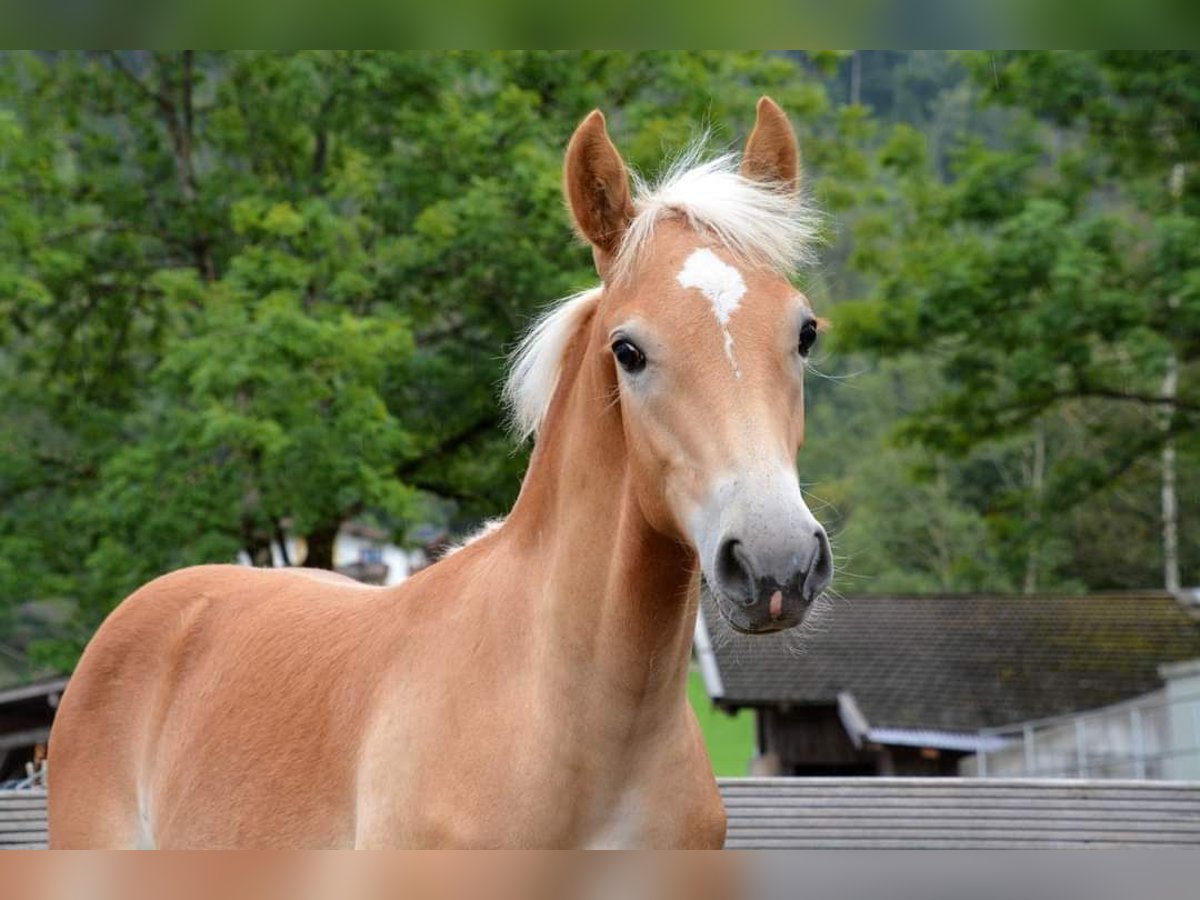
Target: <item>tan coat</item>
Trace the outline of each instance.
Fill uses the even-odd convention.
[[[676,276],[695,249],[710,246],[730,265],[741,264],[720,242],[681,221],[665,221],[645,243],[636,272],[581,304],[566,336],[520,499],[503,526],[394,588],[367,587],[327,572],[204,566],[169,574],[141,588],[117,608],[90,643],[64,696],[50,743],[50,834],[52,847],[721,847],[725,814],[686,689],[703,553],[692,533],[712,471],[793,459],[803,433],[801,382],[792,368],[795,318],[806,306],[780,274],[743,264],[748,300],[728,328],[741,356],[736,378],[709,309]],[[610,274],[632,206],[597,179],[596,158],[606,178],[625,179],[596,114],[581,125],[567,157],[567,189],[579,227],[592,240],[602,277]],[[676,375],[661,367],[652,397],[625,380],[614,363],[612,329],[633,319],[654,333],[660,359],[675,353]],[[743,171],[767,169],[778,177],[789,151],[761,137],[748,147]],[[795,181],[795,143],[774,104],[759,109],[769,137],[785,127]]]

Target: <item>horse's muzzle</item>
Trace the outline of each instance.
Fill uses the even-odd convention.
[[[723,615],[736,630],[748,633],[768,633],[793,627],[801,623],[812,604],[830,584],[833,570],[831,549],[825,530],[818,525],[801,540],[769,541],[766,546],[755,547],[735,536],[728,536],[721,544],[710,581]]]

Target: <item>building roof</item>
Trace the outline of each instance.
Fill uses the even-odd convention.
[[[724,706],[833,705],[842,693],[851,694],[870,727],[964,732],[1103,706],[1162,687],[1158,665],[1200,657],[1200,622],[1168,594],[1090,596],[868,596],[843,599],[813,614],[811,627],[773,635],[751,636],[731,632],[708,596],[703,597],[703,621],[718,677],[708,680],[713,698]]]
[[[31,700],[44,701],[57,695],[61,695],[69,681],[69,676],[55,676],[22,685],[0,690],[0,708]],[[57,705],[56,699],[53,705]]]
[[[50,678],[63,674],[53,667],[35,664],[30,661],[30,648],[39,642],[68,639],[74,636],[70,621],[76,610],[75,603],[59,600],[21,602],[4,623],[3,632],[0,636],[0,689],[19,688],[41,678]]]

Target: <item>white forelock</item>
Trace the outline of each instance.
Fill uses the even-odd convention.
[[[820,218],[798,193],[743,177],[738,170],[738,157],[732,153],[702,162],[703,140],[681,155],[654,186],[635,176],[635,215],[615,258],[611,280],[621,280],[633,272],[658,223],[668,219],[683,219],[698,232],[710,235],[739,260],[788,275],[811,261]],[[504,394],[519,441],[537,434],[556,387],[564,349],[585,315],[596,303],[602,288],[594,288],[556,302],[530,330],[514,351]]]

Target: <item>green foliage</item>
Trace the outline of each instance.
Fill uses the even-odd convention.
[[[831,532],[839,568],[838,587],[844,593],[901,592],[1008,591],[1015,587],[1001,565],[990,529],[987,500],[969,496],[964,475],[946,460],[930,460],[916,449],[896,445],[891,427],[901,415],[910,414],[937,394],[941,380],[918,360],[911,357],[883,363],[876,371],[856,373],[843,382],[810,381],[808,396],[808,441],[801,457],[801,478],[810,489],[809,504]]]
[[[850,127],[832,116],[822,83],[787,56],[737,53],[388,53],[319,51],[299,53],[12,53],[0,60],[0,609],[33,598],[65,598],[80,610],[70,641],[42,648],[44,658],[65,665],[107,611],[139,584],[168,569],[245,554],[262,564],[284,525],[307,538],[310,564],[330,565],[330,535],[349,517],[365,515],[400,539],[435,510],[451,509],[455,527],[502,512],[515,496],[526,455],[512,450],[496,403],[505,350],[543,305],[594,280],[589,253],[572,238],[560,195],[561,154],[572,128],[595,105],[610,111],[610,128],[634,165],[648,170],[714,122],[732,129],[713,136],[718,145],[747,130],[758,95],[769,90],[809,129],[808,150],[827,186],[845,179],[837,143]]]
[[[1199,306],[1191,286],[1196,277],[1200,186],[1193,174],[1199,148],[1193,123],[1200,110],[1200,57],[1194,54],[1015,53],[965,56],[985,99],[1019,109],[1009,136],[998,146],[963,137],[944,172],[931,165],[920,134],[899,125],[879,151],[880,174],[893,179],[904,210],[865,216],[855,260],[876,274],[865,299],[838,308],[839,346],[872,355],[918,354],[935,362],[943,387],[902,421],[899,437],[948,463],[1027,439],[1037,427],[1053,434],[1045,482],[1033,484],[1029,472],[1014,471],[1007,489],[995,492],[993,536],[998,545],[1024,543],[1026,558],[1071,537],[1065,510],[1118,486],[1123,477],[1154,459],[1168,438],[1186,443],[1200,430],[1200,397],[1193,388],[1200,354]],[[1172,355],[1183,371],[1176,399],[1162,396],[1164,365]],[[1158,550],[1152,539],[1142,550],[1142,583],[1152,583]],[[1071,583],[1070,567],[1056,571],[1050,582]],[[1188,549],[1185,564],[1200,563]]]
[[[631,164],[645,175],[710,125],[713,148],[731,148],[750,126],[756,97],[768,92],[787,108],[800,132],[807,188],[828,215],[824,263],[803,285],[833,325],[808,386],[809,438],[800,466],[817,512],[835,531],[843,592],[1139,588],[1159,582],[1157,454],[1169,436],[1178,451],[1185,579],[1200,578],[1200,524],[1188,505],[1200,489],[1200,400],[1195,387],[1200,344],[1200,64],[1196,53],[849,53],[375,52],[318,51],[299,53],[0,53],[0,635],[27,599],[59,599],[79,610],[63,640],[38,646],[39,659],[66,668],[102,616],[137,585],[170,568],[245,555],[262,564],[284,523],[308,539],[309,562],[328,566],[331,535],[345,518],[366,516],[404,542],[411,527],[437,517],[454,529],[503,512],[515,496],[527,451],[513,451],[496,404],[506,350],[544,304],[594,281],[589,252],[572,239],[560,195],[561,150],[577,121],[598,106]],[[1160,392],[1168,356],[1180,364],[1180,393],[1169,419]]]

